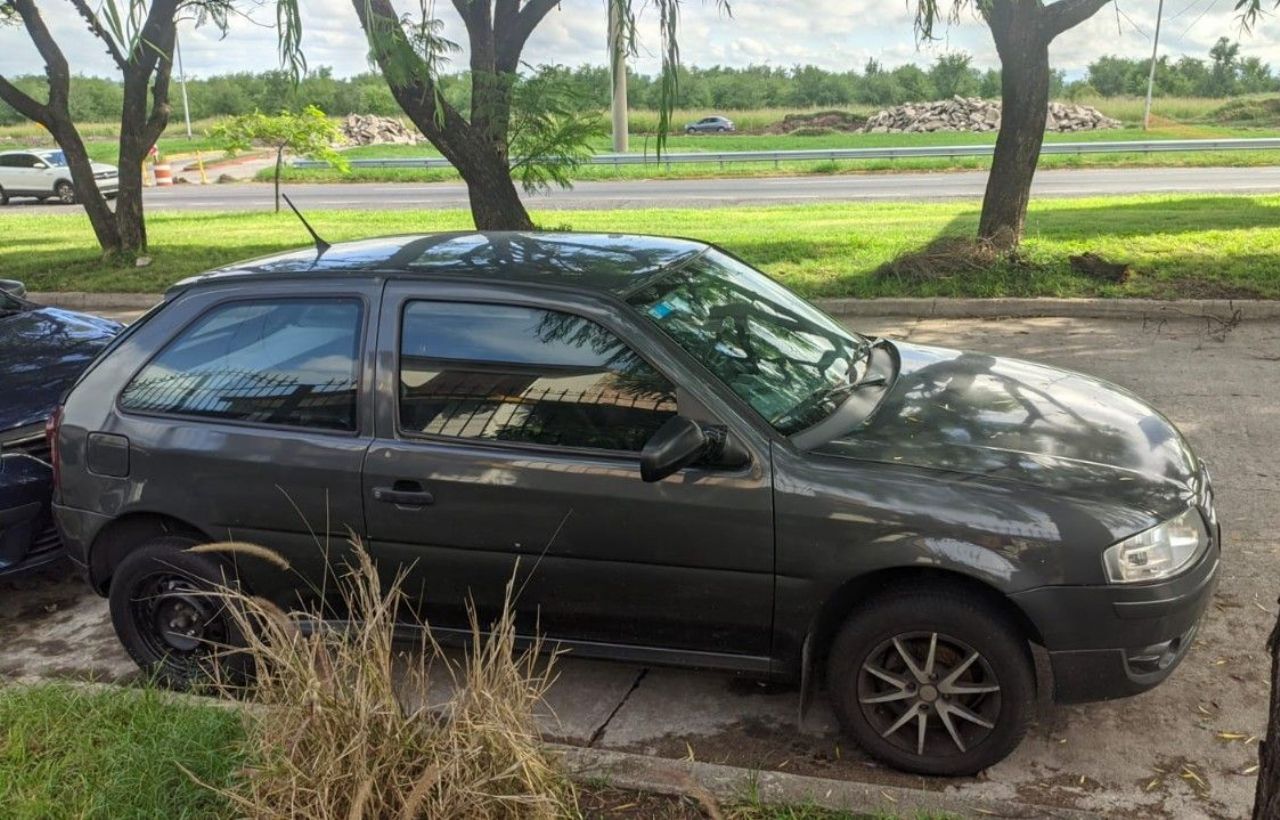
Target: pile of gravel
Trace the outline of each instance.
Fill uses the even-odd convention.
[[[984,100],[980,98],[955,96],[951,99],[924,103],[910,103],[883,110],[872,116],[862,130],[867,133],[901,133],[947,131],[985,132],[999,130],[1001,120],[1001,102]],[[1051,102],[1045,131],[1066,132],[1119,128],[1121,123],[1104,115],[1091,106]]]

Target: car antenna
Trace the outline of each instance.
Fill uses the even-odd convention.
[[[321,256],[331,248],[331,244],[322,239],[309,223],[290,199],[287,194],[281,194],[282,197],[312,237],[317,250],[317,257]]]

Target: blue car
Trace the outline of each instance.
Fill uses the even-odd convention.
[[[4,281],[0,287],[0,577],[27,570],[58,559],[62,551],[50,511],[53,476],[45,424],[62,396],[89,363],[103,350],[123,327],[117,322],[69,311],[36,305],[20,297],[21,285]]]

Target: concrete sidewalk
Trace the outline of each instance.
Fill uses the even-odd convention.
[[[1130,388],[1159,407],[1178,424],[1213,468],[1225,538],[1223,579],[1209,617],[1186,661],[1168,683],[1143,696],[1105,704],[1045,708],[1028,739],[1012,757],[975,779],[948,781],[901,775],[875,765],[838,734],[821,699],[803,726],[797,724],[798,693],[727,675],[565,659],[544,722],[548,736],[577,746],[856,781],[892,794],[899,786],[932,791],[942,798],[997,806],[1009,800],[1054,809],[1145,817],[1238,817],[1246,814],[1253,797],[1257,739],[1264,729],[1268,670],[1264,644],[1280,589],[1280,544],[1274,529],[1280,486],[1275,460],[1280,444],[1280,323],[1251,321],[1223,330],[1198,319],[1096,320],[1057,318],[1003,320],[864,318],[850,321],[859,331],[928,343],[1021,356],[1102,376]],[[135,673],[111,631],[105,604],[72,581],[45,576],[0,584],[0,675],[129,678]]]

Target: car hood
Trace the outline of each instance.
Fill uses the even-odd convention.
[[[1198,491],[1199,463],[1177,429],[1157,411],[1124,389],[1090,376],[1010,358],[895,342],[902,361],[900,373],[871,417],[855,430],[815,449],[816,453],[947,471],[987,479],[1021,482],[1059,493],[1122,503],[1162,516],[1179,512]]]
[[[123,327],[118,322],[55,308],[38,308],[0,317],[0,385],[4,386],[0,399],[0,432],[40,422],[46,418],[63,393],[93,359]]]
[[[94,173],[101,173],[105,172],[118,173],[118,167],[113,165],[104,163],[92,162],[91,164],[91,168]]]

